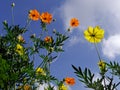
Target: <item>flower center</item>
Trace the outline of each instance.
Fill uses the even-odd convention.
[[[47,20],[47,18],[44,18],[44,20]]]
[[[35,17],[35,14],[31,15],[34,17]]]
[[[72,25],[75,25],[75,22],[73,22]]]
[[[95,34],[92,34],[89,36],[94,37],[95,37]]]

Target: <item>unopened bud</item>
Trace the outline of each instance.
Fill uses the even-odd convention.
[[[29,37],[31,38],[35,38],[36,36],[37,35],[33,34]]]
[[[62,46],[58,46],[59,50],[60,49],[64,48]]]
[[[7,24],[7,20],[4,20],[3,23],[6,24]]]
[[[15,7],[15,3],[12,3],[11,6],[14,7]]]
[[[53,52],[55,50],[53,49],[55,48],[51,47],[49,48],[50,52]]]
[[[53,33],[56,33],[56,30],[54,28]]]
[[[70,30],[72,29],[68,28],[68,32],[72,31]]]
[[[25,42],[24,38],[20,35],[18,35],[17,39],[19,40],[17,41],[24,43]]]
[[[53,22],[57,20],[55,19],[53,19]]]

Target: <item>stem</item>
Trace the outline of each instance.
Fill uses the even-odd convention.
[[[98,48],[97,49],[97,44],[94,43],[97,54],[100,61],[101,61],[101,59]],[[107,90],[107,84],[106,86],[105,75],[104,77],[103,75],[104,79],[105,90]]]
[[[28,19],[26,25],[25,24],[25,29],[27,29],[27,28],[30,24],[31,21],[32,20]]]
[[[14,26],[14,17],[13,8],[15,7],[12,7],[12,23]]]
[[[101,59],[98,48],[97,49],[97,44],[94,43],[95,47],[99,60],[101,60]]]
[[[14,90],[16,90],[16,82],[14,85]]]
[[[44,61],[43,61],[37,66],[36,71],[43,63],[44,65]]]
[[[44,31],[42,30],[40,35],[39,38],[40,38],[40,40],[43,35]]]

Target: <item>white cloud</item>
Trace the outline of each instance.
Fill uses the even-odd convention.
[[[92,7],[91,10],[89,5],[85,5],[90,3],[88,0],[87,4],[84,0],[66,0],[66,1],[61,7],[61,14],[62,18],[64,21],[64,26],[65,24],[67,28],[69,24],[68,24],[71,18],[73,17],[77,17],[80,21],[81,26],[86,25],[90,25],[95,22],[92,21],[94,21],[94,17]],[[86,22],[87,20],[87,24]]]
[[[104,55],[108,56],[110,58],[115,58],[115,57],[120,55],[120,34],[116,34],[116,35],[111,36],[107,39],[104,39],[103,42],[103,47],[102,45],[103,49],[102,50]]]
[[[37,82],[38,85],[36,86],[38,86],[36,90],[46,90],[44,89],[48,87],[48,84],[47,83],[41,84],[39,85]],[[57,90],[57,87],[52,84],[50,85],[53,86],[54,86],[54,90]]]
[[[64,22],[64,26],[65,24],[67,28],[68,26],[68,25],[70,18],[75,17],[77,17],[80,21],[80,27],[78,28],[82,29],[86,29],[89,25],[92,25],[93,26],[98,24],[104,26],[105,29],[109,31],[109,29],[113,31],[110,32],[119,31],[120,26],[118,22],[120,22],[120,14],[119,9],[120,11],[120,4],[119,6],[120,0],[114,0],[116,1],[110,0],[66,0],[64,4],[61,7],[60,13],[62,18]],[[113,30],[111,29],[115,28],[113,29],[117,29],[115,30]]]
[[[120,41],[119,35],[114,35],[120,33],[120,15],[120,0],[88,0],[65,0],[65,2],[61,5],[60,10],[60,14],[65,26],[65,28],[68,28],[69,24],[68,24],[70,19],[73,17],[75,17],[79,19],[80,23],[79,30],[83,30],[87,29],[88,26],[92,26],[99,25],[105,30],[105,35],[107,35],[108,39],[105,39],[103,43],[103,53],[107,56],[111,58],[115,58],[115,56],[120,55],[120,44],[119,39]],[[77,36],[71,39],[71,45],[77,44],[79,42],[76,40]],[[113,40],[114,39],[116,40]]]
[[[46,90],[44,89],[48,87],[48,84],[46,83],[42,84],[36,83],[37,89],[35,90]],[[58,90],[58,87],[54,85],[51,83],[49,84],[53,87],[54,86],[53,90]],[[68,89],[68,90],[72,90],[70,86],[66,85]]]

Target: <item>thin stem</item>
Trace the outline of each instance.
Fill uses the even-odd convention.
[[[12,23],[14,26],[14,13],[13,8],[15,7],[12,7]]]
[[[29,25],[30,25],[31,19],[28,19],[26,25],[25,24],[25,28],[26,30]]]
[[[42,65],[44,64],[44,61],[43,61],[37,66],[36,70]]]
[[[14,85],[14,90],[16,90],[16,82]]]
[[[44,31],[42,30],[40,35],[39,38],[40,38],[40,40],[43,35]]]
[[[97,49],[97,44],[94,43],[95,47],[99,60],[101,60],[101,59],[98,48]]]
[[[101,61],[101,59],[98,48],[97,49],[97,45],[98,44],[94,43],[97,54],[100,61]],[[105,75],[104,77],[103,75],[104,79],[105,90],[107,90],[107,88],[105,80]]]

